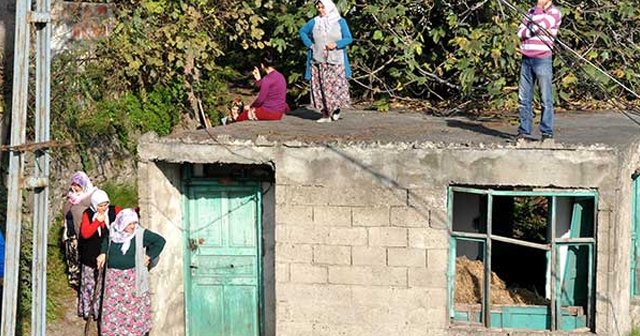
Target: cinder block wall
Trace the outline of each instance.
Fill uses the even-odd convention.
[[[444,228],[432,228],[429,211],[423,213],[410,206],[408,190],[381,187],[371,184],[336,186],[308,186],[278,184],[276,191],[285,195],[276,206],[276,263],[278,271],[276,278],[278,335],[378,335],[382,334],[425,335],[425,329],[441,330],[446,320],[446,299],[447,233]]]
[[[544,150],[484,149],[406,145],[353,145],[317,147],[225,144],[224,148],[210,144],[179,144],[168,141],[152,141],[139,146],[143,161],[153,165],[153,160],[206,163],[271,163],[276,168],[275,214],[276,335],[358,335],[497,335],[495,331],[449,329],[447,312],[447,275],[449,237],[447,229],[447,187],[452,184],[522,186],[587,189],[597,189],[600,195],[597,233],[596,332],[603,335],[624,335],[631,327],[629,300],[622,299],[628,292],[629,273],[620,262],[629,256],[630,222],[617,222],[619,218],[629,218],[630,206],[620,206],[620,183],[624,183],[621,155],[614,149],[591,148],[564,150]],[[157,183],[148,179],[152,200]],[[154,317],[154,321],[162,328],[167,322]],[[176,306],[170,314],[182,314],[183,310]],[[170,327],[178,336],[181,327]],[[511,335],[528,335],[528,332],[512,332]],[[179,280],[176,275],[174,287],[179,288]]]
[[[573,188],[596,188],[602,192],[602,213],[599,217],[599,237],[609,235],[609,225],[618,173],[618,162],[615,153],[604,151],[547,151],[471,150],[461,149],[448,151],[415,149],[407,151],[399,151],[392,148],[340,148],[320,149],[297,149],[293,157],[307,159],[288,165],[276,165],[278,203],[276,207],[277,319],[278,335],[432,335],[465,334],[465,330],[449,330],[447,312],[447,277],[449,238],[447,227],[447,187],[452,184],[495,185]],[[599,277],[599,286],[606,291],[599,291],[597,326],[599,333],[609,334],[609,317],[617,308],[603,297],[611,298],[614,292],[606,293],[608,279]],[[600,258],[610,259],[607,243],[600,245]],[[604,262],[601,268],[602,274],[611,275],[609,262]],[[481,331],[473,330],[468,335],[479,335]],[[622,319],[618,317],[618,328]]]

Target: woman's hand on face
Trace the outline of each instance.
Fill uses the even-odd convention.
[[[98,212],[96,215],[96,220],[100,222],[104,222],[106,217],[104,212]]]
[[[336,49],[337,46],[336,43],[332,42],[330,42],[326,44],[326,49],[328,50],[332,50]]]
[[[256,81],[259,81],[261,78],[260,69],[259,71],[258,67],[254,67],[254,68],[252,72],[253,75]]]
[[[98,269],[102,269],[102,266],[103,268],[105,261],[106,257],[107,256],[103,253],[96,258],[97,263],[97,267]]]

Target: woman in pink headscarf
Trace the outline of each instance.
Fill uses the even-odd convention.
[[[96,189],[85,172],[79,171],[72,175],[69,185],[69,189],[63,209],[63,220],[64,224],[63,241],[65,248],[65,254],[68,271],[68,280],[70,285],[75,288],[78,288],[80,281],[80,270],[78,256],[78,237],[84,211],[90,206],[91,196]]]
[[[315,2],[318,15],[306,23],[299,31],[300,38],[307,48],[307,62],[305,78],[311,81],[311,99],[313,107],[322,113],[322,117],[316,121],[321,122],[328,122],[340,120],[341,108],[350,104],[349,87],[347,79],[352,76],[346,47],[353,42],[349,27],[345,19],[341,17],[337,7],[331,0],[320,0]]]
[[[105,277],[101,321],[101,336],[120,336],[124,335],[137,336],[147,335],[151,328],[151,300],[149,290],[149,275],[148,268],[152,260],[156,260],[164,248],[165,239],[156,233],[142,227],[139,223],[139,217],[134,209],[123,209],[118,214],[109,231],[109,238],[104,240],[102,244],[102,252],[97,258],[97,269],[105,268]]]

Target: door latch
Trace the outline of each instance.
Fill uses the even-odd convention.
[[[188,244],[188,246],[189,250],[193,252],[197,250],[199,246],[198,241],[199,240],[193,239],[189,239]]]

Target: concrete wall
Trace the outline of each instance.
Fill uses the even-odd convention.
[[[162,235],[166,240],[166,244],[157,266],[151,272],[152,312],[154,319],[154,330],[156,335],[182,335],[184,331],[184,322],[183,252],[184,242],[182,238],[182,202],[180,186],[180,166],[175,164],[163,163],[156,164],[140,163],[138,167],[139,188],[141,215],[141,222],[150,229]]]
[[[562,188],[597,189],[600,195],[597,230],[597,273],[596,332],[603,335],[623,335],[630,330],[629,301],[629,212],[629,187],[623,186],[624,176],[638,160],[621,162],[615,150],[588,148],[575,150],[440,148],[433,146],[386,145],[304,146],[258,146],[245,142],[230,142],[223,145],[176,143],[146,137],[141,144],[140,184],[150,188],[141,191],[142,207],[153,209],[158,203],[172,210],[153,224],[158,230],[179,233],[173,228],[180,220],[178,191],[170,186],[175,169],[154,161],[188,162],[269,163],[276,166],[276,250],[276,335],[486,335],[503,333],[449,327],[447,312],[447,272],[449,240],[447,228],[447,187],[452,184],[527,186]],[[182,335],[183,329],[181,298],[174,288],[181,288],[181,276],[175,272],[177,263],[158,271],[175,273],[164,277],[155,292],[168,291],[172,297],[162,298],[172,303],[170,311],[155,314],[156,335]],[[181,249],[169,247],[167,252],[182,255]],[[511,332],[510,335],[526,335],[528,332]]]
[[[630,319],[633,326],[640,327],[640,297],[632,298],[628,295],[623,295],[631,292],[630,275],[621,276],[618,271],[630,269],[632,249],[630,236],[632,223],[632,176],[640,170],[640,145],[636,143],[630,147],[630,151],[621,156],[622,163],[618,172],[618,183],[615,194],[618,210],[611,214],[617,224],[612,228],[608,238],[610,254],[608,260],[610,264],[607,275],[610,279],[610,291],[622,293],[612,305],[619,308],[613,310],[608,317],[611,324],[618,327],[615,331],[624,331],[624,324]],[[615,323],[620,321],[624,323]]]

